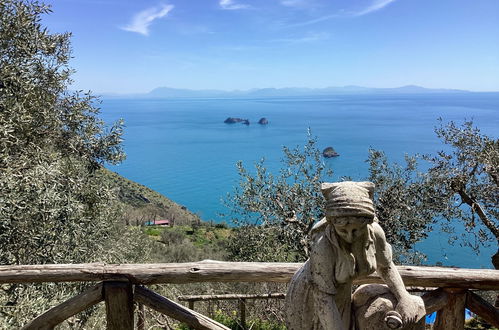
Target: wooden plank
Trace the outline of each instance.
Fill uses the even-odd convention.
[[[449,267],[432,267],[410,266],[396,266],[406,286],[437,287],[441,287],[470,289],[497,290],[499,287],[499,270],[487,269],[469,269]],[[365,278],[354,281],[355,284],[379,283],[383,283],[378,275],[375,273]]]
[[[483,318],[487,322],[494,327],[499,328],[499,310],[494,307],[481,297],[476,294],[472,292],[468,292],[466,300],[466,307],[474,313]]]
[[[65,320],[73,316],[102,301],[103,299],[103,289],[102,282],[89,288],[78,295],[69,299],[45,312],[33,320],[22,328],[24,330],[33,330],[37,329],[40,330],[51,329]]]
[[[251,299],[285,299],[285,293],[269,293],[267,294],[232,294],[210,295],[193,295],[179,296],[178,299],[180,301],[196,301],[219,300],[228,300]]]
[[[143,304],[157,311],[175,319],[186,324],[193,329],[206,330],[230,330],[230,329],[219,323],[203,315],[185,307],[162,296],[146,288],[136,285],[134,297],[135,301]]]
[[[433,330],[464,330],[465,312],[466,292],[459,292],[447,290],[447,292],[449,295],[449,299],[447,305],[443,308],[437,312],[437,315]]]
[[[107,330],[133,330],[134,325],[133,318],[133,298],[132,285],[127,282],[114,282],[104,282],[104,297],[106,305]]]
[[[449,295],[445,290],[441,289],[437,289],[426,293],[422,295],[423,302],[424,302],[427,315],[437,311],[445,307],[448,303],[449,299]]]
[[[57,282],[88,281],[114,280],[118,281],[127,280],[135,284],[148,284],[171,283],[179,284],[201,282],[288,282],[301,264],[297,263],[264,263],[204,261],[195,263],[147,264],[123,264],[119,265],[103,264],[49,265],[0,266],[0,283]],[[489,290],[499,290],[499,270],[485,269],[481,270],[437,267],[397,266],[406,286],[439,287],[450,287]],[[365,278],[356,280],[354,284],[383,283],[376,273],[375,273]]]
[[[240,299],[239,302],[240,318],[241,326],[243,329],[247,329],[246,324],[246,306],[245,299]]]

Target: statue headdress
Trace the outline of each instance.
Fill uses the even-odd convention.
[[[372,221],[375,216],[375,211],[373,202],[374,190],[374,184],[371,182],[360,182],[344,181],[346,182],[328,183],[323,183],[321,186],[321,191],[326,200],[326,218],[347,217],[361,217],[370,219]]]

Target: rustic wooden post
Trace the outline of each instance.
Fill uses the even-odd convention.
[[[188,300],[188,307],[189,309],[194,310],[194,305],[195,301],[193,300]]]
[[[145,330],[145,309],[143,304],[139,303],[138,302],[137,319],[137,330]]]
[[[133,318],[133,294],[132,285],[128,282],[118,282],[110,281],[108,282],[104,282],[104,296],[106,307],[107,329],[110,330],[133,330],[134,325]]]
[[[437,313],[435,324],[433,328],[435,330],[464,330],[465,312],[466,294],[466,290],[458,289],[445,288],[444,290],[448,293],[449,297],[448,304]]]
[[[239,299],[239,305],[240,315],[241,325],[243,329],[246,329],[246,316],[245,299]]]

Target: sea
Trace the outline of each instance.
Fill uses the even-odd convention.
[[[459,124],[471,119],[483,134],[499,137],[499,93],[427,93],[422,94],[375,94],[258,98],[182,98],[172,99],[103,97],[101,106],[101,117],[108,125],[121,118],[125,120],[124,148],[128,158],[122,163],[108,168],[127,178],[148,186],[200,215],[203,220],[217,223],[228,220],[219,215],[227,211],[222,202],[238,183],[237,161],[242,161],[245,167],[253,169],[255,163],[263,158],[268,169],[276,173],[282,165],[283,147],[304,147],[309,129],[317,139],[319,148],[333,147],[341,156],[324,160],[334,171],[333,181],[348,176],[355,180],[364,180],[368,175],[368,149],[384,150],[390,161],[402,163],[406,154],[433,154],[446,148],[433,132],[441,117],[443,123],[453,121]],[[449,236],[436,229],[427,239],[415,246],[428,256],[426,263],[473,268],[491,268],[490,257],[495,251],[496,246],[483,247],[479,254],[457,243],[448,245]],[[250,125],[223,123],[227,117],[238,117],[250,120]],[[269,121],[268,125],[258,125],[258,120],[264,117]],[[455,227],[459,234],[465,232],[458,222]]]

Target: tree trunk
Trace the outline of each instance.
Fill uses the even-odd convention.
[[[497,253],[496,251],[496,254],[492,256],[492,263],[495,268],[499,270],[499,248]],[[496,300],[494,304],[494,307],[499,308],[499,295],[497,295],[496,298]]]

